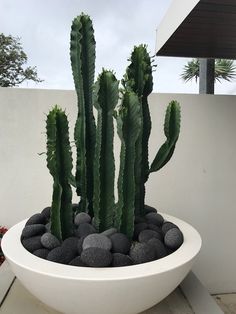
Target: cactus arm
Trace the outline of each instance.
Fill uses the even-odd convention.
[[[76,189],[77,195],[80,195],[81,197],[80,201],[81,211],[87,211],[88,205],[87,197],[86,193],[87,187],[86,176],[87,178],[86,157],[84,131],[85,127],[83,118],[82,111],[81,111],[77,118],[77,120],[75,126],[74,135],[76,146],[77,159],[76,162],[76,175],[75,173]]]
[[[53,234],[61,240],[71,235],[72,227],[72,206],[71,202],[72,196],[71,188],[69,182],[70,182],[72,167],[72,158],[69,138],[68,123],[67,118],[64,112],[56,106],[48,113],[46,126],[47,132],[47,166],[53,178],[53,193],[51,211],[51,230]]]
[[[87,15],[81,14],[79,17],[75,18],[72,24],[71,35],[71,61],[72,69],[78,100],[78,115],[75,130],[75,140],[77,148],[76,185],[77,183],[77,194],[81,196],[81,200],[80,205],[82,210],[86,212],[87,208],[89,212],[92,216],[93,200],[93,167],[95,143],[95,122],[93,114],[93,110],[92,97],[94,80],[95,64],[95,45],[94,32],[91,19]]]
[[[96,138],[94,166],[94,193],[93,198],[94,196],[93,202],[93,206],[94,206],[93,210],[94,214],[94,226],[95,226],[97,230],[99,230],[100,220],[100,199],[101,191],[100,170],[100,158],[101,152],[102,132],[102,114],[101,109],[97,106],[96,105],[97,111],[97,119]]]
[[[135,165],[136,143],[140,134],[142,123],[141,106],[137,95],[132,92],[125,92],[120,112],[117,118],[117,122],[118,134],[121,140],[120,164],[120,168],[118,182],[118,197],[119,197],[115,219],[115,224],[118,229],[132,239],[134,224],[135,198]]]
[[[180,107],[178,102],[174,101],[172,101],[168,106],[166,111],[164,127],[164,131],[166,138],[166,142],[161,146],[154,159],[151,165],[150,169],[150,173],[155,172],[161,169],[171,158],[174,152],[177,140],[178,140],[180,129],[180,121],[181,117],[180,112]]]
[[[114,127],[113,124],[113,113],[118,101],[118,82],[112,72],[104,70],[98,78],[97,87],[97,98],[95,105],[98,111],[98,117],[96,137],[94,172],[94,209],[95,225],[102,231],[112,226],[113,224],[114,200],[114,184],[115,168],[113,148]]]
[[[51,231],[58,239],[62,239],[61,228],[60,214],[61,208],[61,187],[59,183],[59,179],[57,171],[57,167],[55,155],[56,149],[56,114],[55,110],[51,110],[47,116],[46,126],[47,138],[47,166],[54,180],[53,187],[52,203],[51,210]]]
[[[151,61],[147,51],[147,47],[144,45],[139,45],[141,46],[135,47],[131,55],[131,62],[126,71],[125,77],[123,81],[125,88],[134,91],[138,95],[141,104],[142,122],[142,126],[139,138],[136,143],[135,172],[136,187],[135,200],[135,209],[136,215],[141,215],[145,214],[144,208],[145,188],[145,182],[147,181],[149,173],[149,161],[148,146],[149,138],[151,130],[151,120],[148,103],[148,95],[151,93],[153,86],[152,70]]]
[[[71,174],[70,181],[69,180],[70,185],[74,187],[74,188],[78,187],[76,185],[76,181],[75,176],[72,175],[74,174]]]
[[[57,159],[59,175],[59,179],[60,185],[62,189],[61,196],[61,210],[60,214],[61,218],[61,224],[62,238],[64,239],[70,236],[72,232],[73,221],[72,206],[72,192],[70,184],[72,168],[72,156],[69,138],[69,134],[68,121],[64,111],[57,111],[57,147],[58,157]]]
[[[142,102],[143,123],[144,128],[143,126],[142,141],[142,150],[143,170],[143,175],[144,181],[145,183],[148,179],[149,171],[149,146],[148,148],[149,139],[151,131],[151,119],[150,112],[149,108],[148,101],[147,97],[143,97]]]
[[[53,192],[51,210],[51,233],[57,237],[60,241],[62,239],[61,222],[60,211],[61,213],[61,199],[62,189],[60,185],[57,181],[54,181],[53,186]]]
[[[125,168],[126,154],[126,147],[123,135],[123,128],[124,122],[125,108],[120,107],[123,108],[119,110],[119,114],[116,115],[117,129],[117,133],[119,137],[121,142],[120,153],[120,158],[119,173],[117,185],[118,195],[118,201],[116,204],[116,209],[114,215],[114,226],[118,229],[116,230],[120,230],[122,221],[122,214],[124,206],[125,193],[124,188],[124,182],[126,174],[125,175],[126,166]],[[133,192],[133,200],[135,196],[135,189]],[[134,206],[134,200],[133,202],[133,208]],[[124,100],[123,98],[123,102],[124,104]],[[134,180],[134,184],[135,186],[135,182]]]

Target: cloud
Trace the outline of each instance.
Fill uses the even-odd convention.
[[[149,50],[154,55],[156,35],[155,31],[167,10],[172,0],[127,0],[123,1],[111,0],[21,0],[0,0],[0,28],[3,33],[21,37],[24,49],[28,56],[29,65],[37,65],[39,76],[46,81],[37,85],[31,82],[25,83],[25,87],[31,87],[65,89],[74,89],[71,72],[69,54],[69,42],[71,22],[74,17],[82,12],[89,14],[93,20],[97,45],[96,74],[104,67],[115,71],[118,79],[121,79],[127,65],[127,59],[130,55],[133,46],[142,43],[148,44]],[[181,81],[179,77],[186,59],[176,58],[156,58],[158,68],[154,75],[154,90],[161,92],[198,92],[197,84],[193,83],[186,84]],[[222,93],[222,85],[220,89]]]

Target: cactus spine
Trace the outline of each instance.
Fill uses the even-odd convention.
[[[118,196],[119,200],[117,206],[115,218],[115,227],[132,239],[134,223],[135,201],[135,167],[136,143],[140,134],[142,123],[141,108],[139,98],[135,93],[125,91],[117,119],[117,130],[121,141],[120,162],[120,166],[118,182]]]
[[[124,82],[125,88],[130,89],[138,95],[141,107],[141,113],[142,119],[141,130],[136,145],[135,170],[135,180],[136,184],[135,193],[135,211],[136,215],[144,215],[145,183],[147,181],[149,172],[148,149],[148,144],[151,128],[151,121],[148,103],[148,97],[152,90],[153,86],[152,69],[151,60],[145,45],[141,45],[133,49],[130,60],[131,62],[126,71]]]
[[[72,191],[69,182],[70,182],[72,167],[72,157],[69,139],[68,122],[64,111],[56,106],[47,115],[46,127],[47,135],[47,165],[50,172],[53,177],[53,193],[51,211],[51,231],[58,239],[62,240],[71,235],[72,231],[72,206],[71,202],[72,198]]]
[[[94,208],[94,224],[100,232],[113,226],[114,205],[114,184],[115,166],[113,148],[113,142],[114,132],[113,119],[114,109],[117,104],[119,91],[118,88],[119,83],[112,72],[104,70],[100,75],[96,84],[96,95],[95,104],[98,114],[96,137],[96,142],[94,164],[94,198],[93,202]]]
[[[94,80],[95,64],[95,45],[94,32],[91,19],[86,15],[82,14],[73,20],[71,31],[71,48],[70,52],[72,69],[74,81],[78,99],[78,114],[74,134],[77,151],[76,177],[77,194],[81,196],[80,205],[80,211],[88,211],[90,215],[93,215],[93,167],[95,144],[95,122],[93,114],[93,110],[92,97]]]

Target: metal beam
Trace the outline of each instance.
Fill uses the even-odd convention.
[[[199,93],[202,94],[214,94],[215,66],[215,59],[200,59],[199,79]]]

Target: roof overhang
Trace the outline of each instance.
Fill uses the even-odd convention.
[[[157,30],[156,55],[161,56],[189,57],[204,58],[219,58],[236,59],[236,0],[173,0],[167,13]]]

